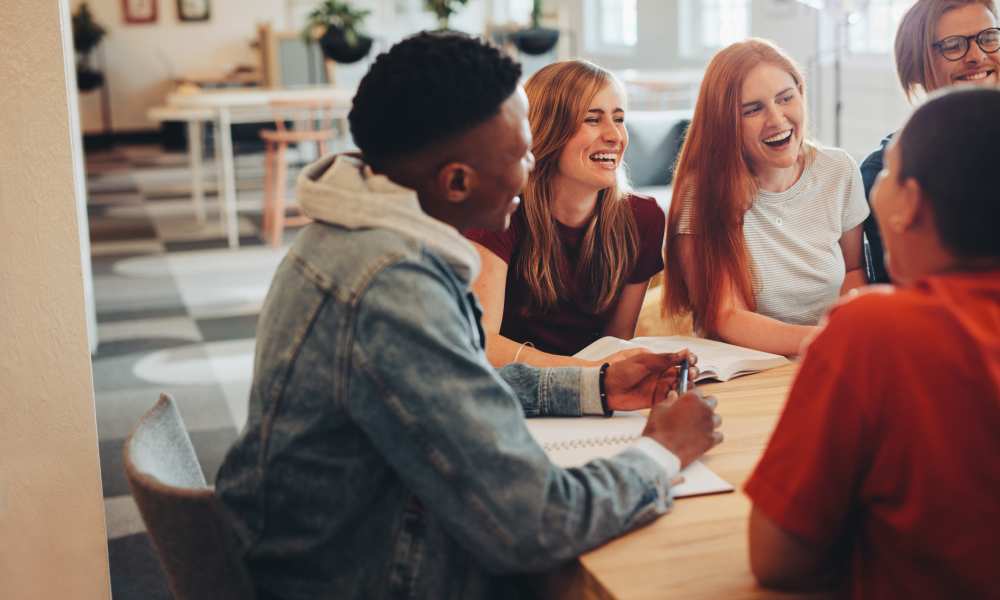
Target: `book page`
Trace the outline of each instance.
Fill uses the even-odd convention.
[[[788,359],[782,356],[708,339],[686,336],[641,337],[629,341],[607,336],[594,342],[579,352],[574,356],[590,360],[598,360],[614,352],[627,348],[642,347],[657,353],[674,352],[687,348],[697,356],[700,374],[696,381],[715,379],[726,381],[734,377],[777,367],[789,363]]]
[[[541,417],[527,420],[529,431],[554,463],[564,468],[577,467],[599,458],[610,458],[622,451],[640,437],[646,421],[646,415],[638,412],[620,413],[611,418],[598,417],[552,418]],[[671,488],[673,496],[677,498],[732,491],[734,487],[718,476],[700,461],[695,461],[682,470],[683,482]]]

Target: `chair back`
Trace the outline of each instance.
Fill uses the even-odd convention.
[[[235,550],[234,535],[228,526],[217,497],[206,482],[189,436],[175,402],[169,394],[161,394],[158,402],[141,418],[124,447],[124,465],[131,490],[166,573],[171,593],[177,600],[239,599],[254,598],[254,593],[249,574]]]

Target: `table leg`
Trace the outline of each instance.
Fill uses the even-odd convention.
[[[224,223],[227,234],[229,247],[234,249],[239,247],[239,228],[237,207],[236,188],[231,126],[231,116],[228,107],[221,107],[219,113],[217,136],[221,154],[222,168],[222,179],[220,183],[220,199],[224,208]]]
[[[187,122],[188,150],[191,174],[191,183],[192,199],[197,222],[200,226],[204,226],[206,219],[206,212],[204,200],[204,194],[202,165],[203,145],[201,120],[193,119]]]

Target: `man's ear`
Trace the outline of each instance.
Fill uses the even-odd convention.
[[[916,226],[921,224],[922,219],[926,218],[924,211],[931,209],[924,192],[915,178],[910,177],[902,184],[902,200],[899,204],[898,210],[890,217],[890,225],[898,234],[912,229]]]
[[[464,163],[453,162],[445,165],[438,171],[437,182],[443,193],[443,197],[449,202],[457,204],[465,201],[471,194],[478,182],[476,171],[470,166]]]

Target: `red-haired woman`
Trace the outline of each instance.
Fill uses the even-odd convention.
[[[842,292],[865,283],[862,265],[861,224],[868,215],[860,174],[854,160],[842,150],[819,146],[807,140],[804,79],[789,56],[767,41],[752,39],[728,46],[714,56],[705,73],[691,125],[678,160],[665,249],[668,282],[663,301],[668,314],[692,312],[698,332],[732,343],[787,355],[797,353],[804,339],[813,333],[820,318]]]
[[[539,366],[558,366],[592,364],[570,356],[605,334],[627,339],[634,336],[638,315],[650,278],[663,268],[661,253],[665,216],[653,199],[630,194],[621,164],[629,138],[625,126],[626,96],[620,83],[607,71],[587,61],[573,60],[550,64],[531,77],[526,84],[536,166],[522,195],[521,209],[513,216],[510,228],[503,232],[470,231],[466,235],[475,242],[482,258],[482,271],[473,287],[483,305],[488,359],[497,367],[516,361]]]

